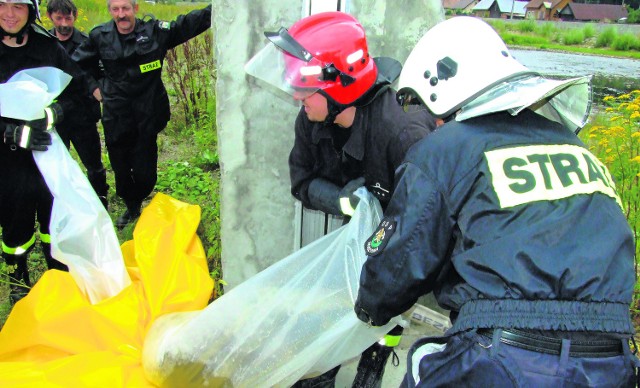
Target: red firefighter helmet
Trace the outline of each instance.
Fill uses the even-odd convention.
[[[306,17],[293,24],[289,30],[282,28],[277,32],[265,32],[265,36],[280,50],[272,50],[269,55],[273,56],[277,54],[279,58],[265,59],[266,53],[262,52],[255,56],[245,67],[248,73],[275,85],[291,94],[297,89],[309,89],[320,91],[332,102],[343,107],[353,105],[377,84],[378,69],[369,52],[364,27],[352,16],[342,12],[323,12]],[[263,72],[271,72],[270,76]]]

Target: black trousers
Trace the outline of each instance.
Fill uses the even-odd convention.
[[[154,189],[157,179],[157,165],[158,157],[157,138],[158,128],[153,128],[154,120],[149,119],[134,123],[125,120],[103,119],[103,124],[105,132],[106,145],[113,171],[115,176],[116,194],[127,203],[141,203]],[[130,123],[131,127],[121,127]]]
[[[70,126],[63,125],[55,127],[63,142],[68,149],[73,145],[82,163],[87,171],[87,177],[94,190],[98,196],[106,196],[108,191],[108,186],[106,182],[106,172],[102,160],[102,148],[99,134],[96,123],[87,122],[86,123]]]
[[[0,186],[0,227],[2,227],[2,238],[3,246],[10,249],[22,248],[29,249],[34,243],[28,243],[34,238],[36,221],[38,221],[40,234],[49,234],[49,228],[53,198],[33,159],[33,165],[24,169],[17,170],[15,174],[6,175],[14,175]]]

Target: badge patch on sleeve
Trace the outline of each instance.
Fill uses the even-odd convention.
[[[365,251],[368,256],[375,256],[381,253],[387,244],[396,229],[396,221],[387,220],[383,219],[379,225],[376,231],[365,243]]]

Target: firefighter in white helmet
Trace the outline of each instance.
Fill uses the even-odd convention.
[[[364,245],[368,258],[363,268],[355,310],[360,319],[378,327],[409,308],[424,294],[433,291],[440,306],[449,310],[453,326],[444,336],[419,339],[411,348],[404,386],[552,387],[563,386],[635,387],[637,360],[628,347],[635,330],[628,314],[635,282],[633,237],[609,172],[575,135],[588,119],[591,103],[590,77],[560,80],[547,79],[517,62],[492,27],[473,17],[456,17],[437,24],[425,34],[407,59],[400,77],[399,90],[405,100],[425,105],[435,116],[449,120],[434,133],[415,144],[396,173],[396,188],[379,228]]]

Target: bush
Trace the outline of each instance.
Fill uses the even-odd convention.
[[[569,30],[562,35],[562,40],[564,44],[569,45],[579,45],[584,43],[585,38],[584,34],[582,30],[577,30],[571,29],[573,30]]]
[[[537,30],[537,22],[531,19],[527,19],[523,21],[516,24],[516,29],[521,32],[526,33],[531,33]]]
[[[628,14],[627,21],[627,23],[637,24],[640,23],[640,9],[635,9],[637,10],[630,10]]]
[[[536,33],[548,39],[552,39],[553,37],[557,35],[557,33],[558,29],[556,28],[555,24],[551,23],[544,23],[540,25],[536,31]]]
[[[616,50],[624,51],[633,50],[638,50],[640,47],[640,40],[636,36],[631,33],[624,33],[626,34],[619,35],[615,38],[611,44],[611,47]]]
[[[597,32],[596,29],[595,25],[592,23],[588,23],[582,28],[582,32],[584,35],[584,39],[589,39],[595,37]]]
[[[613,42],[618,34],[616,27],[607,27],[599,34],[596,40],[595,47],[610,47]]]

